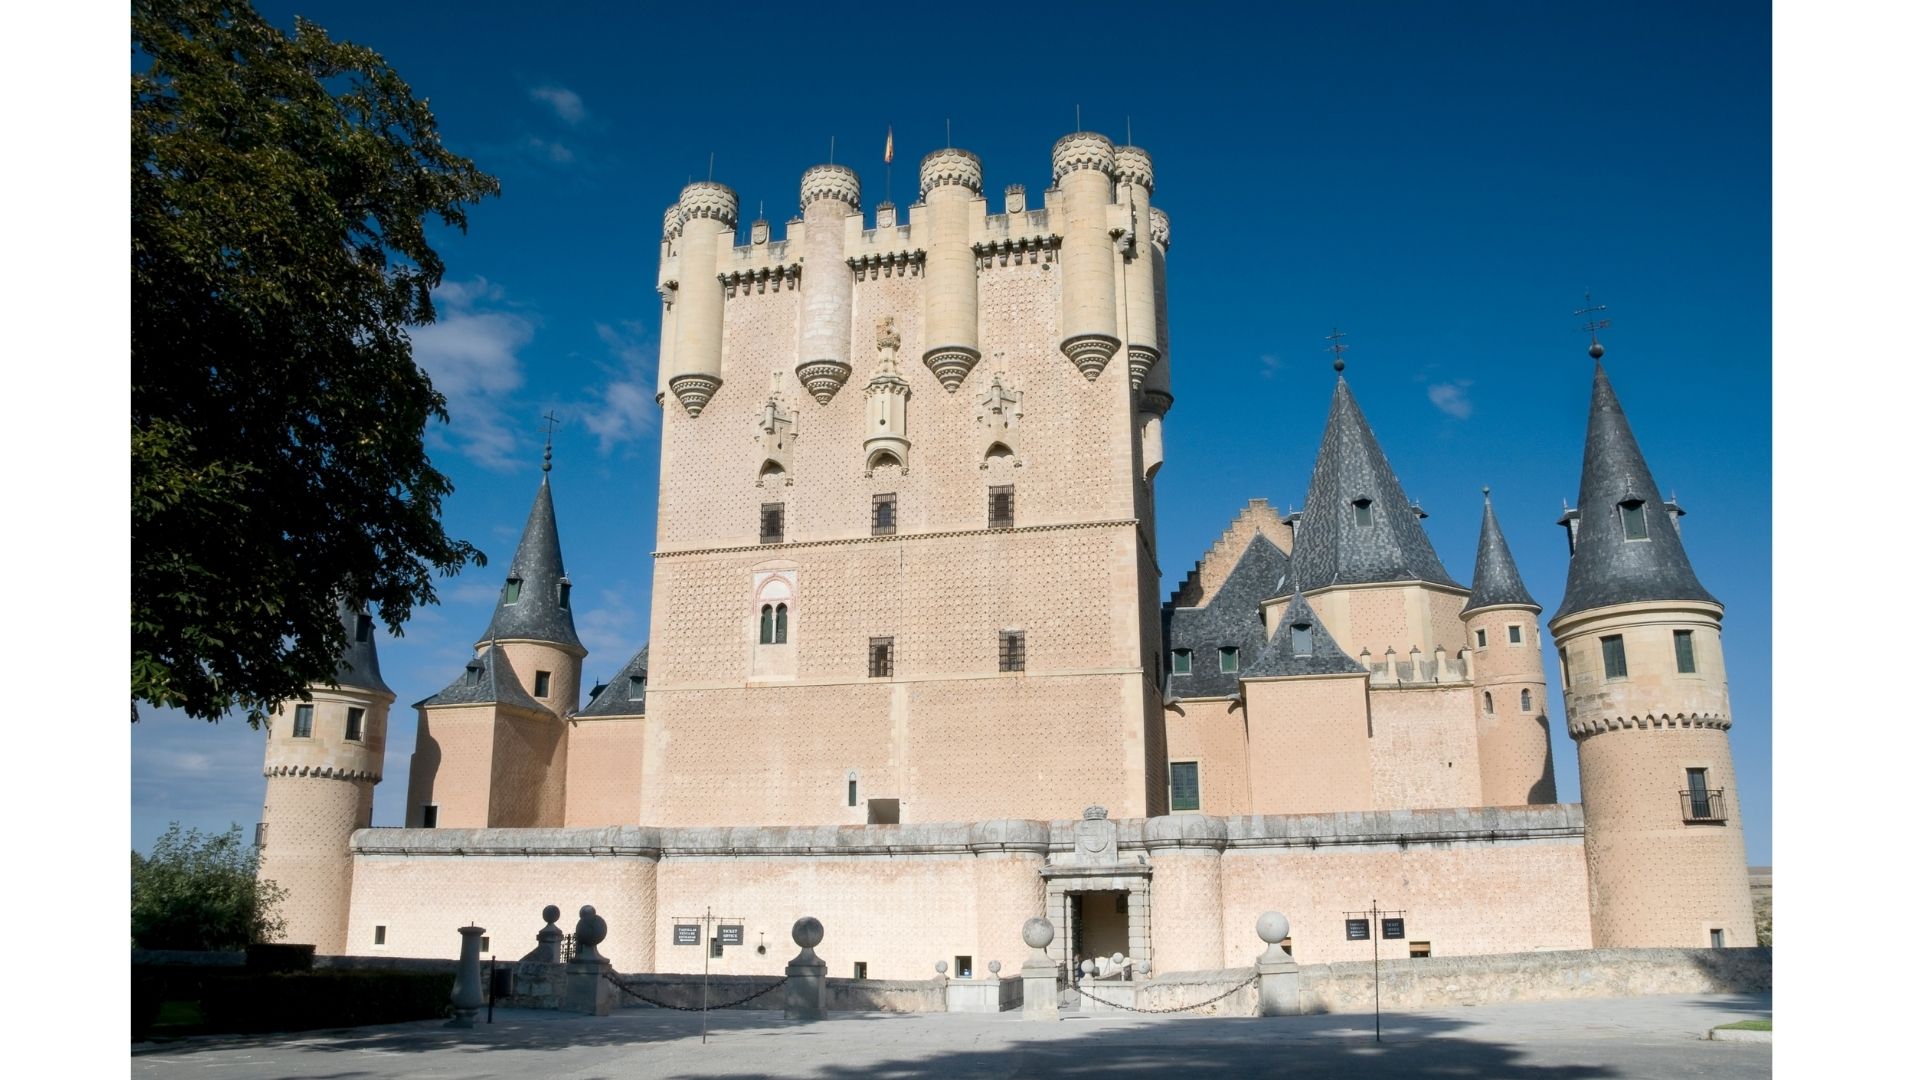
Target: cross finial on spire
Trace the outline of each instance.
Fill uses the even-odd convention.
[[[1606,310],[1606,304],[1594,305],[1590,289],[1585,292],[1586,306],[1575,311],[1576,316],[1586,317],[1586,321],[1581,328],[1590,335],[1590,346],[1588,352],[1593,359],[1599,360],[1605,351],[1597,336],[1598,330],[1610,327],[1610,319],[1602,319],[1597,316]]]
[[[551,472],[552,450],[552,435],[554,430],[560,423],[559,418],[551,410],[542,418],[545,424],[545,444],[542,468],[543,473]]]
[[[1343,356],[1349,347],[1344,344],[1342,339],[1347,335],[1336,327],[1325,339],[1333,343],[1326,350],[1334,355],[1333,368],[1337,373],[1344,371],[1345,363]]]

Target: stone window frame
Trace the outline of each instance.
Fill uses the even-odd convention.
[[[760,519],[759,542],[763,544],[780,544],[785,542],[785,527],[784,502],[760,503]]]
[[[1507,624],[1507,645],[1525,645],[1525,638],[1523,624]]]
[[[1607,680],[1627,679],[1630,674],[1630,667],[1627,661],[1623,635],[1603,635],[1599,640],[1603,663],[1603,676]],[[1613,643],[1614,648],[1609,651],[1608,644]],[[1614,671],[1616,658],[1618,671]]]
[[[345,734],[346,741],[355,742],[364,742],[364,724],[366,709],[358,707],[348,707],[347,712]]]
[[[291,729],[291,738],[311,738],[314,718],[315,706],[309,702],[295,705],[293,723]]]
[[[1532,713],[1533,707],[1530,688],[1522,687],[1520,697],[1520,707],[1523,713]]]
[[[1673,635],[1676,670],[1679,675],[1699,675],[1698,655],[1694,646],[1692,629],[1674,629]],[[1686,644],[1683,652],[1682,642]]]
[[[1475,650],[1488,648],[1488,637],[1485,628],[1476,628],[1474,632],[1475,636]]]

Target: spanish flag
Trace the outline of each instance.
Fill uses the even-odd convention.
[[[888,127],[884,152],[884,162],[890,165],[894,157],[894,142],[893,135],[890,124]]]

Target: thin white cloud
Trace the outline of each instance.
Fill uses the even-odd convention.
[[[545,85],[531,89],[530,97],[551,107],[560,120],[571,126],[577,126],[586,120],[587,111],[581,98],[576,92],[559,85]]]
[[[1428,396],[1431,403],[1443,412],[1458,419],[1466,419],[1472,415],[1473,406],[1466,389],[1472,385],[1472,380],[1459,380],[1456,381],[1436,383],[1428,385]]]
[[[572,149],[560,142],[544,140],[538,137],[528,136],[527,143],[535,156],[555,164],[568,165],[573,163],[576,155]]]
[[[1271,354],[1262,354],[1259,358],[1262,377],[1270,380],[1276,378],[1279,373],[1287,367],[1286,361],[1281,357]]]
[[[583,406],[583,420],[590,431],[598,437],[600,454],[607,454],[619,445],[640,439],[651,433],[658,424],[659,410],[655,402],[655,362],[658,350],[644,336],[644,330],[638,323],[624,321],[616,326],[596,322],[596,331],[603,342],[620,362],[620,366],[607,383],[593,391],[598,399]]]
[[[505,296],[500,288],[480,278],[467,282],[447,282],[434,292],[439,321],[410,331],[415,360],[447,399],[452,431],[430,424],[429,437],[443,443],[450,438],[452,445],[470,459],[487,468],[504,471],[520,463],[515,452],[519,443],[505,417],[513,395],[525,383],[519,351],[533,339],[534,327],[528,319],[500,306]]]

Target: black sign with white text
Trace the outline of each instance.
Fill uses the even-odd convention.
[[[1370,936],[1370,920],[1365,918],[1350,918],[1345,920],[1347,940],[1368,940]]]
[[[675,924],[673,928],[673,941],[675,945],[699,945],[701,940],[701,933],[700,926],[696,924]]]
[[[722,925],[717,928],[720,944],[724,946],[739,946],[743,945],[744,928],[739,925]]]
[[[1382,939],[1401,939],[1405,937],[1404,918],[1382,918]]]

